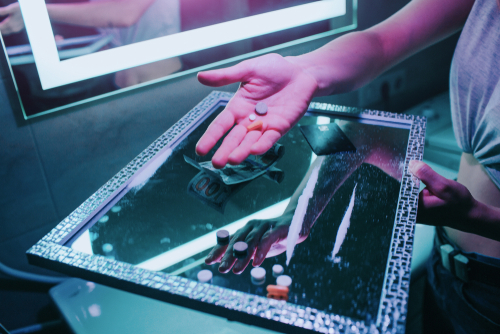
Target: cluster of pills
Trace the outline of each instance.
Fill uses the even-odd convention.
[[[254,123],[251,123],[251,124],[247,126],[247,130],[250,131],[257,130],[261,130],[263,125],[263,122],[259,120],[260,121],[253,122],[256,120],[257,116],[254,114],[249,114],[249,120]],[[262,116],[266,115],[268,109],[267,105],[263,102],[261,101],[256,104],[255,109],[255,113],[260,116]]]
[[[267,285],[266,289],[268,298],[280,300],[288,300],[289,287],[292,285],[292,278],[287,275],[283,275],[284,271],[284,267],[276,263],[272,268],[272,274],[276,279],[276,284]],[[254,285],[263,285],[266,280],[266,270],[261,267],[255,267],[250,272],[251,276],[251,280]],[[245,258],[248,254],[248,244],[242,241],[240,241],[233,244],[233,256],[239,259]],[[230,238],[230,233],[226,230],[220,230],[216,232],[217,242],[218,245],[225,246],[229,244]],[[212,283],[213,273],[209,270],[205,269],[198,272],[197,277],[199,282],[206,283]]]

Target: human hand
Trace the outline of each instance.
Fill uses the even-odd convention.
[[[251,220],[242,228],[237,231],[231,238],[229,244],[224,246],[216,245],[209,254],[205,260],[206,264],[211,265],[215,263],[221,263],[218,270],[222,273],[227,273],[232,269],[235,274],[241,274],[253,258],[253,266],[256,267],[260,266],[266,257],[271,257],[276,256],[286,251],[286,243],[290,224],[293,216],[293,211],[277,218],[265,220]],[[248,245],[247,257],[238,259],[233,255],[233,245],[239,241],[245,241]],[[299,243],[305,240],[309,233],[306,231],[302,231],[298,241]]]
[[[419,202],[417,215],[419,223],[437,226],[446,226],[462,230],[467,229],[466,225],[472,217],[472,213],[478,204],[469,191],[465,186],[455,181],[444,178],[423,162],[412,160],[409,165],[409,170],[427,186],[419,193]]]
[[[198,80],[205,85],[217,87],[241,81],[240,87],[221,114],[212,122],[197,144],[196,149],[197,154],[203,156],[207,154],[223,136],[227,132],[235,125],[212,158],[213,165],[217,168],[223,168],[228,162],[233,165],[238,165],[251,154],[260,155],[269,150],[278,139],[289,131],[300,119],[304,115],[317,88],[317,81],[290,57],[285,58],[276,54],[269,54],[257,58],[246,60],[232,67],[199,73]],[[256,115],[256,121],[262,121],[264,126],[259,130],[248,131],[247,126],[252,123],[249,119],[249,114],[254,114],[255,106],[260,101],[264,102],[268,108],[267,114],[263,116]]]
[[[16,2],[4,7],[0,7],[0,17],[7,16],[7,17],[3,19],[0,23],[0,32],[5,36],[21,31],[24,27],[24,23],[20,9],[19,4]]]

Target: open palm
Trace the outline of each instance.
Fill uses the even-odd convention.
[[[259,155],[264,153],[296,124],[307,110],[309,104],[317,88],[317,81],[293,61],[293,57],[284,58],[276,54],[270,54],[256,58],[244,61],[232,67],[199,73],[198,78],[200,82],[206,85],[217,87],[241,81],[240,87],[225,109],[211,124],[196,146],[196,152],[200,155],[206,155],[227,132],[231,130],[213,157],[212,162],[216,168],[222,168],[228,163],[235,165],[239,164],[251,154]],[[262,116],[257,115],[255,122],[260,120],[263,124],[260,129],[248,131],[246,127],[253,122],[249,119],[249,114],[254,114],[256,104],[262,101],[268,106],[268,113]]]

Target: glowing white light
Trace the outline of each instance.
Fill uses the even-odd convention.
[[[152,258],[135,266],[145,269],[158,271],[163,270],[173,265],[215,246],[216,244],[216,230],[189,242]],[[268,219],[277,217],[282,215],[288,204],[290,199],[289,198],[278,203],[239,220],[227,225],[222,228],[226,230],[231,234],[234,234],[237,230],[241,228],[249,221],[255,219]]]
[[[114,72],[197,51],[303,25],[326,20],[346,14],[346,0],[324,0],[221,23],[115,48],[61,61],[59,56],[46,6],[44,0],[19,0],[24,22],[43,89],[48,89]]]
[[[72,249],[79,251],[83,253],[92,255],[93,253],[89,230],[86,230],[81,236],[77,238],[73,244],[71,246]]]

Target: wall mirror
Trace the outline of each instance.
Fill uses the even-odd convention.
[[[357,109],[312,102],[307,114],[265,156],[249,158],[248,162],[216,176],[204,163],[210,160],[214,150],[204,157],[195,156],[195,143],[233,95],[229,93],[213,92],[147,148],[107,183],[28,251],[29,261],[34,264],[135,293],[278,331],[309,330],[332,333],[364,333],[370,330],[404,332],[410,277],[410,267],[419,185],[407,170],[410,159],[422,160],[426,120],[415,116]],[[325,133],[338,131],[330,140],[339,148],[327,155],[315,156],[305,130],[315,129],[321,138],[330,138]],[[231,236],[247,243],[248,249],[244,255],[227,252],[216,234],[222,230],[228,231]],[[206,260],[222,247],[223,260],[236,261],[233,268]],[[256,273],[250,260],[261,246],[266,256]],[[280,279],[288,281],[286,291],[275,287]],[[265,249],[265,236],[276,238]],[[237,265],[246,256],[248,267]]]

